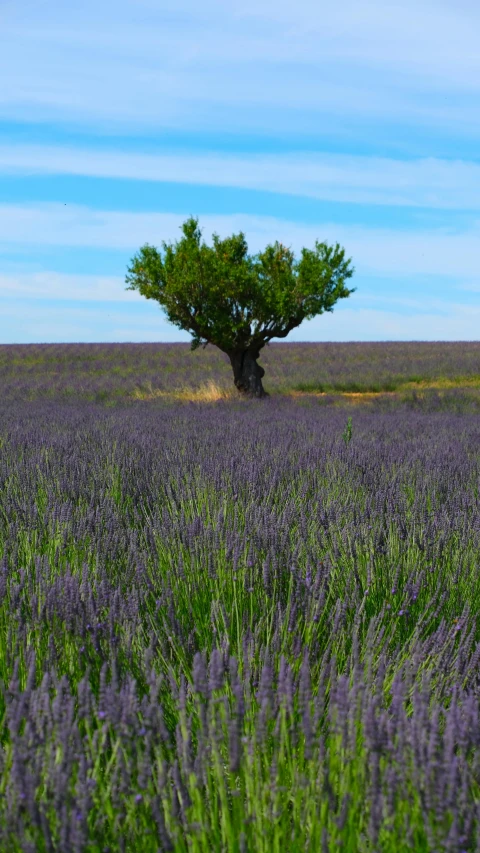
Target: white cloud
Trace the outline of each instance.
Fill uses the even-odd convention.
[[[329,316],[323,315],[303,324],[289,335],[288,341],[384,341],[388,340],[437,341],[472,341],[479,340],[480,317],[480,306],[467,306],[453,303],[448,306],[448,311],[440,314],[433,311],[418,313],[413,312],[407,315],[385,310],[367,309],[356,310],[345,307]]]
[[[417,288],[418,296],[406,296],[404,285],[412,283],[405,281],[405,277],[398,277],[391,292],[385,293],[385,286],[366,290],[362,287],[360,291],[355,293],[354,303],[356,308],[361,308],[369,309],[372,304],[378,306],[380,302],[382,307],[388,306],[394,311],[399,309],[401,314],[405,314],[404,309],[408,309],[413,314],[429,313],[448,314],[452,311],[453,299],[458,292],[464,289],[460,283],[456,282],[451,291],[452,299],[448,300],[432,296],[432,288],[422,290]],[[343,308],[346,303],[339,303]],[[372,276],[371,283],[375,282]]]
[[[368,67],[399,71],[408,78],[415,76],[418,85],[421,75],[432,85],[436,82],[451,87],[459,84],[478,91],[479,83],[478,71],[480,63],[476,39],[476,28],[480,21],[479,6],[473,2],[452,3],[447,0],[405,0],[400,4],[385,3],[380,0],[365,0],[360,4],[354,0],[344,0],[340,8],[334,4],[319,5],[313,0],[301,0],[294,4],[287,0],[245,0],[234,9],[238,19],[263,21],[264,25],[275,27],[275,34],[283,33],[281,46],[277,43],[277,50],[286,49],[288,55],[295,52],[298,58],[315,59],[319,54],[328,61],[336,59],[359,63]]]
[[[144,302],[143,298],[135,292],[129,292],[125,290],[125,284],[122,278],[105,276],[64,274],[53,271],[44,271],[31,273],[0,274],[0,297],[6,297],[20,299],[28,298],[70,300],[92,302]]]
[[[444,228],[411,231],[341,225],[324,222],[313,225],[245,214],[229,215],[199,215],[204,238],[207,242],[214,231],[224,236],[241,231],[245,233],[250,251],[255,252],[278,240],[298,251],[302,246],[313,247],[315,240],[341,243],[359,275],[382,274],[395,276],[419,274],[452,276],[478,281],[480,222],[476,222],[470,229],[460,233]],[[153,213],[131,213],[93,210],[83,206],[44,203],[30,206],[0,205],[0,250],[6,254],[15,246],[85,246],[124,250],[134,254],[145,242],[160,247],[162,241],[176,240],[181,236],[180,227],[189,214]]]
[[[92,304],[83,308],[71,307],[66,303],[43,305],[37,302],[28,304],[28,311],[22,301],[1,300],[2,326],[0,336],[0,344],[25,343],[124,342],[156,341],[160,342],[189,341],[191,336],[168,323],[157,305],[153,307],[145,305],[145,311],[136,311],[134,317],[128,307],[123,311],[105,306]]]
[[[35,174],[62,174],[114,178],[121,178],[255,189],[342,202],[454,209],[480,209],[480,163],[426,158],[409,162],[385,158],[322,153],[316,154],[299,151],[294,154],[244,155],[169,153],[147,154],[53,146],[27,145],[0,145],[0,172],[26,175]]]
[[[476,39],[480,26],[480,8],[474,2],[454,4],[439,0],[406,0],[401,4],[347,0],[340,4],[319,4],[309,0],[296,2],[260,0],[231,4],[216,0],[149,3],[127,0],[85,1],[79,6],[57,2],[39,4],[30,0],[3,9],[0,74],[10,82],[0,90],[0,111],[10,118],[91,122],[105,127],[116,123],[138,127],[202,127],[210,129],[318,129],[318,121],[328,123],[330,116],[388,118],[397,122],[413,119],[419,124],[449,127],[456,122],[456,132],[475,132],[479,129],[478,96],[480,85],[480,56]]]

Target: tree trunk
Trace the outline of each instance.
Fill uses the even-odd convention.
[[[265,374],[264,370],[257,362],[259,355],[259,350],[246,350],[238,350],[228,353],[232,365],[234,376],[234,384],[241,393],[249,397],[264,398],[269,396],[262,386],[262,379]]]

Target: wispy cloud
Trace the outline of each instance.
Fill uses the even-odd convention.
[[[439,312],[434,310],[417,312],[413,310],[407,315],[398,313],[393,310],[364,309],[357,310],[344,306],[327,318],[323,315],[303,324],[289,335],[288,341],[316,341],[320,340],[341,341],[409,340],[426,341],[471,341],[478,340],[478,331],[480,324],[480,306],[469,306],[450,303],[445,311]]]
[[[112,303],[121,302],[144,301],[142,297],[135,292],[126,291],[124,280],[120,278],[90,275],[75,275],[59,273],[54,271],[44,271],[32,273],[18,273],[7,275],[0,274],[0,297],[16,298],[20,301],[26,299],[40,299]]]
[[[56,174],[175,182],[193,185],[236,187],[309,197],[339,202],[435,208],[480,210],[480,163],[442,160],[433,158],[404,161],[387,158],[302,152],[279,155],[244,155],[175,153],[123,153],[117,150],[101,150],[67,147],[31,145],[0,145],[0,172],[7,174]]]
[[[310,130],[334,116],[373,117],[398,123],[412,118],[419,124],[439,127],[456,121],[457,131],[479,131],[480,56],[477,43],[480,20],[479,5],[468,1],[455,5],[442,0],[410,0],[394,5],[377,0],[360,4],[354,0],[345,0],[341,7],[304,0],[292,4],[286,0],[258,0],[233,4],[212,0],[198,4],[192,0],[179,0],[174,4],[123,0],[85,1],[79,6],[57,2],[42,5],[29,0],[3,9],[0,72],[10,83],[0,90],[0,111],[7,117],[103,124],[116,123],[138,127],[287,129]]]
[[[157,341],[164,342],[183,341],[187,342],[191,339],[189,334],[181,331],[167,322],[158,307],[146,305],[144,311],[136,311],[133,317],[131,307],[126,306],[121,310],[96,304],[80,308],[71,306],[66,302],[44,305],[38,302],[28,302],[28,308],[22,300],[15,301],[6,299],[1,301],[2,325],[1,344],[13,343],[84,342],[126,342]]]
[[[401,72],[406,85],[411,84],[418,91],[419,76],[432,87],[440,84],[443,91],[460,85],[478,91],[480,84],[478,73],[480,64],[474,27],[480,22],[480,13],[477,3],[467,0],[455,5],[447,0],[406,0],[401,5],[387,4],[378,0],[367,0],[361,4],[353,0],[344,0],[340,14],[335,4],[318,5],[314,0],[301,0],[294,4],[287,0],[245,0],[234,9],[237,20],[249,20],[253,18],[269,27],[273,26],[275,36],[282,34],[281,46],[276,40],[277,50],[287,50],[287,55],[294,55],[305,62],[337,59],[371,68]]]
[[[411,231],[341,225],[321,222],[313,226],[274,218],[242,214],[230,215],[200,215],[200,224],[207,241],[215,231],[222,236],[241,231],[245,233],[251,252],[255,252],[278,240],[298,251],[304,246],[313,246],[316,240],[340,243],[353,260],[357,272],[390,275],[424,274],[466,277],[473,282],[478,278],[478,251],[480,236],[480,222],[476,222],[469,230],[459,233],[447,228]],[[166,213],[128,213],[91,209],[81,206],[48,203],[28,206],[0,205],[0,250],[6,251],[19,245],[85,246],[134,251],[147,242],[160,248],[162,241],[176,240],[181,236],[180,227],[189,214],[182,215]]]

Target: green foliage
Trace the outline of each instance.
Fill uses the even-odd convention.
[[[349,296],[354,290],[344,286],[354,271],[339,244],[332,246],[316,241],[314,250],[302,248],[300,260],[296,260],[292,251],[277,242],[255,256],[250,256],[244,234],[240,233],[221,240],[217,234],[213,234],[213,247],[202,242],[198,220],[192,217],[182,225],[183,237],[173,244],[162,243],[163,255],[154,247],[146,243],[131,261],[126,278],[129,290],[136,290],[147,298],[157,300],[166,313],[168,320],[179,328],[192,333],[192,350],[211,342],[225,352],[251,347],[260,348],[273,338],[282,338],[305,320],[331,310],[338,300]]]
[[[348,417],[346,426],[344,431],[342,435],[342,437],[346,445],[350,443],[352,436],[352,418]]]

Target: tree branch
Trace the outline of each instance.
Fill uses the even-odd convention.
[[[303,318],[291,318],[288,322],[285,327],[279,326],[274,326],[269,330],[268,335],[268,341],[272,338],[283,338],[287,336],[292,330],[301,324]]]

